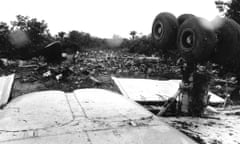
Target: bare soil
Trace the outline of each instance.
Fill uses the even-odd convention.
[[[220,114],[212,116],[209,118],[203,118],[183,117],[168,117],[162,118],[165,122],[176,128],[192,138],[196,141],[201,144],[239,144],[240,142],[240,136],[239,138],[240,132],[240,123],[239,119],[240,117],[239,113],[233,113],[230,115],[224,114]]]

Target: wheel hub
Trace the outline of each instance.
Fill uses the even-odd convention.
[[[186,38],[186,43],[190,45],[194,44],[193,43],[193,37],[194,36],[190,35]]]
[[[158,23],[157,21],[155,25],[154,26],[154,30],[153,28],[154,32],[153,30],[154,38],[157,39],[161,39],[163,31],[163,27],[162,23],[158,21]]]
[[[189,51],[193,49],[194,43],[194,34],[192,30],[187,30],[183,32],[182,33],[180,41],[181,39],[181,45],[183,46],[181,46],[184,50],[185,51]]]

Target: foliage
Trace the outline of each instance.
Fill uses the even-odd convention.
[[[61,40],[63,40],[65,35],[66,35],[66,32],[65,32],[61,31],[63,32],[58,32],[58,33],[57,37]]]
[[[9,39],[8,41],[8,36],[10,32],[9,27],[7,24],[8,23],[2,22],[0,22],[0,52],[2,53],[6,53],[11,49],[11,45]]]
[[[130,32],[130,36],[131,34],[133,41],[135,39],[137,32],[133,30],[133,31]]]
[[[29,17],[20,15],[18,15],[16,16],[17,20],[16,21],[12,21],[11,24],[12,24],[12,28],[11,28],[13,31],[18,30],[22,30],[20,31],[26,32],[30,39],[32,43],[38,44],[43,42],[41,41],[46,39],[45,37],[49,35],[49,31],[47,27],[48,27],[44,20],[40,21],[39,21],[35,18],[30,19]]]
[[[80,51],[86,48],[93,47],[98,47],[104,44],[104,40],[100,39],[96,37],[92,37],[89,33],[81,32],[74,30],[68,33],[60,31],[57,36],[54,38],[50,35],[47,24],[44,20],[40,21],[35,18],[31,18],[27,16],[17,15],[15,21],[11,21],[10,29],[6,23],[2,22],[0,24],[0,47],[1,45],[0,53],[5,49],[7,50],[9,57],[14,58],[22,58],[27,59],[35,56],[39,56],[41,54],[40,52],[45,46],[51,42],[56,41],[61,41],[64,51],[71,52]]]
[[[239,14],[240,8],[240,0],[233,0],[225,2],[222,0],[218,0],[216,1],[215,2],[216,6],[220,12],[224,14],[224,16],[225,16],[234,20],[238,23],[240,24],[240,12]]]
[[[141,37],[137,37],[134,39],[129,40],[125,39],[123,41],[120,47],[123,48],[127,48],[130,53],[136,53],[140,54],[151,55],[156,53],[156,49],[155,51],[152,40],[153,39],[149,36],[143,36]]]
[[[66,34],[65,32],[59,32],[57,38],[58,36],[58,41],[59,39],[62,43],[64,51],[72,53],[76,51],[81,51],[87,48],[99,47],[99,46],[103,45],[104,41],[98,38],[94,37],[93,37],[88,33],[82,32],[76,31],[78,30],[73,30]]]
[[[10,40],[11,42],[12,43],[14,47],[14,55],[20,57],[25,58],[30,57],[36,54],[38,50],[45,46],[46,44],[50,42],[52,38],[51,37],[49,33],[48,27],[44,20],[40,21],[39,22],[36,18],[32,18],[32,19],[27,16],[17,15],[16,18],[17,20],[11,22],[12,27],[11,28]]]
[[[103,39],[91,36],[89,33],[84,32],[80,32],[76,30],[71,31],[66,33],[66,32],[61,31],[55,36],[57,37],[52,37],[49,32],[47,24],[44,20],[40,21],[35,18],[31,18],[27,16],[17,15],[16,20],[12,21],[10,26],[3,22],[0,23],[0,47],[1,45],[0,53],[5,49],[8,53],[8,57],[15,58],[22,58],[27,59],[32,57],[41,55],[40,51],[49,43],[55,41],[60,41],[62,47],[65,52],[73,53],[91,48],[108,48],[112,46],[122,48],[126,48],[132,53],[136,53],[150,55],[155,53],[153,48],[152,43],[151,37],[147,36],[138,36],[136,31],[131,31],[130,34],[133,37],[130,39],[123,39],[119,37],[115,37],[112,39]]]

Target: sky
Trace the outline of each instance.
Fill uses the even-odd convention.
[[[45,20],[52,35],[54,35],[61,31],[68,32],[72,30],[76,30],[90,33],[93,36],[104,38],[110,38],[114,35],[118,35],[126,38],[130,37],[129,33],[133,30],[137,31],[139,35],[143,34],[146,35],[150,34],[153,21],[156,15],[161,12],[170,12],[176,16],[186,13],[190,13],[210,20],[219,14],[214,2],[216,0],[37,0],[5,0],[1,2],[0,17],[0,21],[9,23],[11,21],[16,20],[16,15],[20,14],[24,16],[28,16],[31,18],[36,18],[39,20]]]

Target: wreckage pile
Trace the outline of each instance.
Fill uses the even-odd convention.
[[[41,58],[33,58],[28,61],[18,60],[12,61],[14,60],[1,59],[5,68],[1,68],[1,75],[6,75],[12,73],[16,73],[16,82],[15,86],[16,90],[15,96],[34,91],[55,89],[57,90],[70,91],[81,88],[90,88],[95,87],[113,90],[118,92],[118,91],[111,79],[111,76],[137,78],[146,78],[159,80],[176,79],[181,79],[181,75],[180,68],[176,61],[170,58],[166,59],[159,57],[148,57],[144,55],[132,54],[125,51],[110,49],[93,49],[78,53],[74,56],[68,54],[68,58],[59,64],[48,64]],[[208,68],[212,75],[218,79],[212,81],[211,86],[212,91],[220,96],[224,97],[225,89],[230,93],[236,86],[235,84],[236,80],[232,77],[235,75],[227,75],[225,80],[221,80],[222,78],[218,77],[219,71],[218,66],[213,65]],[[230,84],[226,85],[225,81],[231,82]]]
[[[15,61],[4,59],[2,59],[4,67],[4,69],[1,69],[1,74],[5,74],[16,73],[13,91],[13,97],[19,96],[25,93],[44,90],[57,90],[70,91],[81,88],[99,88],[108,89],[119,93],[119,89],[115,85],[110,76],[123,77],[158,79],[181,79],[180,67],[177,64],[177,62],[171,59],[165,60],[160,57],[147,57],[143,55],[131,54],[124,51],[117,51],[113,49],[92,49],[76,54],[75,56],[75,60],[71,59],[74,57],[69,55],[67,59],[59,64],[47,64],[42,58],[34,58],[28,61],[17,60]],[[203,139],[212,139],[212,137],[206,136],[204,134],[205,132],[203,126],[209,126],[212,124],[211,128],[215,127],[216,123],[221,128],[221,122],[216,120],[211,120],[199,125],[183,118],[177,120],[172,118],[170,122],[168,117],[165,121],[198,141],[203,141]],[[223,77],[219,78],[219,68],[215,65],[208,64],[208,71],[215,77],[211,83],[211,91],[224,98],[226,92],[231,92],[236,86],[236,80],[234,79],[234,75],[227,75]],[[190,129],[196,124],[197,129]],[[202,132],[198,132],[198,127],[204,131]],[[233,130],[232,127],[227,129]],[[217,140],[217,137],[212,140]],[[214,124],[210,121],[216,122]],[[235,120],[231,122],[238,121],[234,119]],[[233,134],[235,137],[235,132]]]
[[[58,89],[66,91],[71,91],[75,89],[81,88],[98,87],[108,88],[113,89],[108,85],[112,85],[110,78],[111,75],[127,77],[149,78],[149,77],[161,79],[178,78],[180,77],[179,68],[172,62],[168,62],[162,63],[163,59],[156,57],[147,57],[143,55],[134,54],[130,54],[126,52],[110,50],[103,50],[93,49],[78,53],[74,56],[69,54],[67,59],[59,64],[48,64],[41,58],[34,58],[28,61],[18,60],[13,61],[13,60],[2,59],[4,67],[1,70],[1,74],[16,73],[16,80],[22,84],[38,83],[37,85],[41,86],[40,90],[45,89]],[[40,89],[29,90],[32,91],[36,91]],[[23,93],[29,92],[28,90]]]
[[[184,79],[182,75],[180,62],[174,58],[161,55],[157,57],[154,56],[148,57],[144,55],[136,54],[131,54],[123,50],[115,49],[100,49],[102,48],[89,49],[71,54],[64,53],[65,60],[61,58],[62,52],[54,48],[49,52],[44,52],[39,56],[26,61],[22,60],[15,60],[1,59],[0,63],[1,67],[1,75],[6,75],[12,73],[16,73],[15,84],[13,90],[13,98],[29,92],[44,90],[53,90],[72,91],[81,88],[101,88],[119,92],[119,90],[115,85],[110,76],[123,77],[157,79]],[[212,43],[211,38],[217,38],[211,34],[207,35],[207,39],[200,35],[201,38],[200,43],[207,48],[198,50],[203,47],[194,45],[197,43],[195,29],[200,30],[202,28],[199,24],[196,17],[192,19],[189,23],[185,22],[185,26],[188,27],[188,25],[193,26],[191,30],[185,29],[182,25],[182,34],[180,34],[180,40],[177,41],[177,25],[167,30],[163,29],[167,18],[173,19],[171,15],[164,13],[167,15],[158,15],[156,18],[156,25],[153,25],[153,36],[158,40],[162,40],[161,37],[165,38],[164,40],[173,40],[173,42],[169,41],[164,41],[156,44],[165,44],[157,47],[165,47],[173,49],[176,47],[173,43],[178,41],[184,57],[188,61],[192,59],[199,61],[207,61],[205,56],[209,56],[212,54],[208,51],[208,47],[212,47]],[[220,66],[208,62],[203,65],[194,65],[200,69],[203,67],[211,76],[210,87],[211,91],[226,99],[230,97],[240,98],[238,91],[234,93],[233,89],[237,87],[236,75],[233,74],[221,75]],[[57,63],[52,61],[52,56],[55,52],[59,60]],[[229,104],[238,104],[237,98],[236,101],[229,101]],[[166,35],[162,35],[163,30],[167,31]],[[206,39],[209,43],[204,42]],[[162,49],[163,52],[167,49]]]

